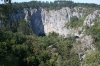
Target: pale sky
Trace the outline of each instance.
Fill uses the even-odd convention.
[[[71,0],[75,2],[79,2],[79,3],[96,3],[96,4],[100,4],[100,0]],[[33,0],[12,0],[12,2],[28,2]],[[37,1],[52,1],[53,2],[54,0],[37,0]],[[2,3],[2,1],[0,0],[0,3]],[[34,0],[33,1],[34,1]]]

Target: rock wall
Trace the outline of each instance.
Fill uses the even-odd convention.
[[[45,35],[44,30],[44,26],[42,21],[41,10],[42,9],[37,9],[36,12],[35,12],[32,14],[30,24],[32,28],[34,33],[37,35]]]
[[[68,28],[64,27],[66,23],[68,23],[69,22],[71,17],[73,16],[77,16],[78,18],[83,16],[81,12],[80,14],[77,10],[79,8],[73,8],[77,11],[73,12],[72,12],[70,8],[66,7],[63,8],[59,10],[52,10],[48,11],[42,8],[40,8],[33,13],[31,17],[31,25],[35,25],[34,27],[32,26],[33,30],[36,30],[34,32],[38,34],[41,33],[45,33],[47,36],[49,33],[50,32],[55,32],[60,34],[58,35],[64,35],[65,37],[69,35],[70,34],[74,35],[72,34],[77,33],[77,30],[73,29],[75,28],[71,29],[72,28],[66,29]],[[44,27],[44,32],[40,32],[43,31],[41,25],[42,23]],[[39,14],[36,12],[39,12],[37,11],[41,10],[40,17]],[[41,28],[42,29],[37,29],[37,28]]]
[[[20,12],[18,9],[15,14],[14,12],[11,17],[11,20],[17,19],[17,20],[21,18],[23,19],[23,18],[28,22],[29,22],[32,28],[34,33],[37,35],[46,35],[44,34],[48,35],[50,31],[51,32],[55,32],[59,34],[60,35],[64,35],[66,37],[70,35],[76,35],[81,36],[84,34],[79,34],[78,32],[81,31],[83,32],[82,33],[86,32],[85,31],[85,29],[82,31],[82,29],[84,25],[85,27],[86,25],[89,26],[89,27],[94,25],[94,20],[98,17],[100,17],[100,10],[96,10],[92,13],[86,16],[85,20],[83,21],[83,26],[78,27],[77,29],[73,28],[69,28],[71,27],[67,28],[66,29],[65,24],[67,24],[73,16],[77,16],[79,18],[84,17],[86,13],[85,13],[87,9],[88,8],[79,7],[75,7],[71,9],[68,7],[63,7],[62,9],[58,10],[51,10],[47,11],[47,10],[40,7],[41,8],[35,9],[29,8],[25,8]]]

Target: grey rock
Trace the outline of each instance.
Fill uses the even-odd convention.
[[[41,13],[41,9],[38,9],[37,11],[32,14],[31,19],[31,20],[30,24],[32,28],[34,33],[37,35],[44,35],[45,34],[44,31],[44,26],[42,20]]]
[[[86,26],[87,25],[89,27],[93,26],[94,24],[93,20],[96,19],[97,15],[99,15],[100,15],[98,12],[100,12],[100,10],[97,10],[95,11],[91,14],[88,15],[84,21],[83,25]],[[99,17],[100,17],[100,16],[99,16]]]
[[[79,18],[81,14],[81,18],[82,17],[82,13],[78,13],[77,11],[72,13],[70,8],[66,7],[63,8],[59,10],[55,10],[47,11],[45,9],[41,9],[41,17],[42,21],[37,18],[39,17],[33,17],[32,15],[31,19],[37,22],[37,24],[41,22],[40,21],[43,23],[44,27],[44,31],[43,34],[44,32],[47,36],[50,32],[54,32],[59,33],[59,35],[69,36],[67,35],[70,34],[75,34],[73,33],[78,31],[74,29],[68,29],[64,27],[66,23],[68,23],[69,22],[71,17],[73,16],[77,16]],[[40,27],[40,25],[37,25],[37,27]],[[39,32],[36,28],[38,34],[38,32]],[[41,31],[43,31],[42,29]],[[36,20],[37,19],[39,20]]]

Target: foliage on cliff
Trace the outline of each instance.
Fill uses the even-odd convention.
[[[98,49],[99,51],[100,49],[100,22],[96,22],[98,23],[95,23],[95,25],[89,28],[88,26],[87,29],[87,34],[91,34],[94,39],[93,43]]]
[[[76,17],[78,16],[73,16],[68,23],[66,23],[65,27],[69,28],[67,27],[76,28],[81,27],[83,24],[84,18],[83,17],[79,18]]]

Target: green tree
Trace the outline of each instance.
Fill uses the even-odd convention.
[[[28,35],[32,34],[32,30],[29,23],[21,19],[18,23],[20,24],[17,26],[17,31],[22,33],[26,35]]]
[[[82,66],[92,66],[90,65],[95,66],[99,66],[100,64],[100,51],[96,51],[90,50],[86,56],[83,60],[84,61],[84,65]]]
[[[62,56],[59,55],[57,59],[57,66],[62,66]]]

